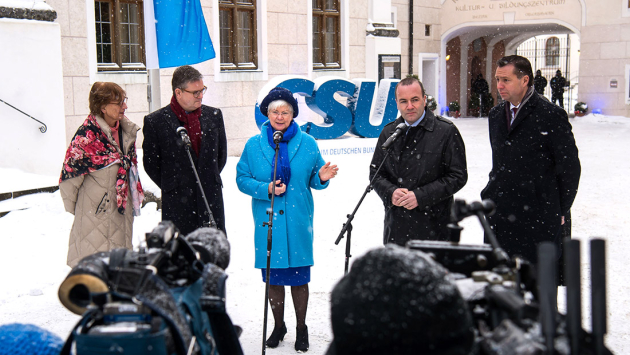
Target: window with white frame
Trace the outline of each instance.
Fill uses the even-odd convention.
[[[145,70],[144,26],[143,21],[143,0],[99,0],[94,2],[95,8],[96,49],[98,71]]]

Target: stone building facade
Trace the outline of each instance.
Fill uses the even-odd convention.
[[[258,132],[254,119],[254,108],[262,87],[277,76],[292,75],[314,80],[325,75],[350,80],[361,78],[377,80],[382,76],[417,74],[426,85],[428,93],[436,97],[440,112],[451,101],[468,102],[472,76],[479,72],[488,80],[495,103],[497,96],[493,78],[496,60],[504,55],[516,53],[518,46],[532,36],[576,34],[579,39],[578,99],[608,115],[630,116],[630,4],[628,0],[335,0],[248,0],[255,11],[249,13],[247,32],[243,30],[227,12],[235,2],[228,0],[200,0],[217,55],[215,59],[194,65],[204,74],[208,89],[203,103],[223,109],[231,155],[239,155],[247,139]],[[127,116],[141,126],[144,115],[168,103],[172,94],[170,82],[173,69],[147,70],[142,68],[142,54],[138,65],[115,70],[102,63],[102,38],[97,40],[103,19],[98,17],[105,2],[115,9],[130,5],[141,9],[142,0],[46,0],[47,4],[56,12],[60,35],[66,143],[88,113],[88,90],[95,81],[113,81],[123,86],[129,96]],[[226,33],[232,33],[234,41],[245,44],[255,60],[253,66],[239,68],[238,58],[232,59],[233,67],[225,64],[229,44],[225,39]],[[246,52],[238,45],[231,44],[235,57]],[[384,59],[393,58],[395,70]],[[466,105],[462,105],[462,113],[466,115]],[[232,13],[241,15],[241,8]]]

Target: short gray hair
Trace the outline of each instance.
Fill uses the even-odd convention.
[[[272,101],[268,106],[268,108],[267,112],[269,112],[275,110],[280,107],[286,106],[288,107],[291,114],[292,116],[293,114],[293,109],[292,105],[287,102],[283,100],[274,100],[276,101]]]
[[[190,83],[198,81],[203,80],[203,76],[198,70],[193,67],[189,65],[185,65],[179,67],[174,71],[172,79],[172,89],[174,94],[176,88],[183,89]]]

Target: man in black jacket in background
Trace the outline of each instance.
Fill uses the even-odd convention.
[[[547,85],[547,79],[541,74],[541,70],[537,70],[536,72],[536,76],[534,78],[534,87],[536,91],[539,95],[544,95],[544,91]]]
[[[415,239],[430,240],[448,240],[448,232],[447,225],[450,220],[450,208],[453,202],[453,195],[465,185],[467,178],[465,147],[460,133],[452,122],[436,115],[425,109],[426,97],[421,81],[412,77],[408,77],[399,82],[395,89],[397,103],[401,116],[393,122],[385,126],[379,137],[370,167],[370,180],[385,157],[385,152],[381,147],[400,123],[405,122],[405,130],[391,146],[389,156],[373,182],[374,189],[383,201],[385,208],[384,235],[384,244],[392,243],[404,246],[408,240]]]
[[[499,59],[496,72],[497,89],[504,101],[491,110],[489,116],[489,133],[492,152],[492,168],[487,185],[481,193],[482,199],[492,199],[496,204],[496,213],[488,218],[501,246],[510,256],[519,255],[532,262],[537,263],[537,245],[545,241],[553,241],[561,249],[561,228],[576,196],[581,170],[578,152],[567,114],[562,108],[551,103],[535,92],[532,86],[533,73],[530,62],[524,57],[513,55]]]
[[[488,109],[486,106],[486,102],[487,100],[486,95],[489,95],[489,87],[488,82],[484,79],[482,74],[480,72],[474,82],[472,87],[473,91],[478,95],[479,105],[479,117],[485,116]]]
[[[218,228],[226,233],[225,224],[222,185],[220,174],[227,161],[227,143],[222,113],[220,109],[202,105],[203,95],[207,89],[203,83],[203,75],[193,67],[187,65],[177,68],[174,72],[172,80],[173,95],[170,104],[144,117],[143,161],[145,171],[162,191],[162,220],[171,220],[183,234],[188,234],[209,222],[209,216],[182,140],[176,130],[180,127],[185,127],[191,140],[192,146],[190,150],[206,196]]]
[[[559,106],[564,108],[563,101],[564,87],[568,86],[566,79],[562,75],[561,71],[557,69],[555,76],[551,79],[550,84],[551,89],[552,93],[552,97],[551,102],[555,104],[557,100]]]

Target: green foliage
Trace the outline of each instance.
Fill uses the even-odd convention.
[[[428,110],[433,111],[437,109],[437,103],[434,97],[430,95],[427,95],[427,97],[426,106]]]
[[[472,92],[471,97],[468,103],[468,113],[473,116],[479,116],[479,97],[476,92]],[[491,94],[489,92],[484,98],[484,111],[481,115],[487,115],[489,111],[494,105],[494,100]]]
[[[455,100],[455,101],[450,102],[448,106],[449,107],[449,111],[454,112],[459,112],[461,108],[461,107],[458,101]]]
[[[588,105],[584,102],[579,102],[575,104],[574,109],[575,113],[582,113],[580,114],[586,113],[588,109]]]

